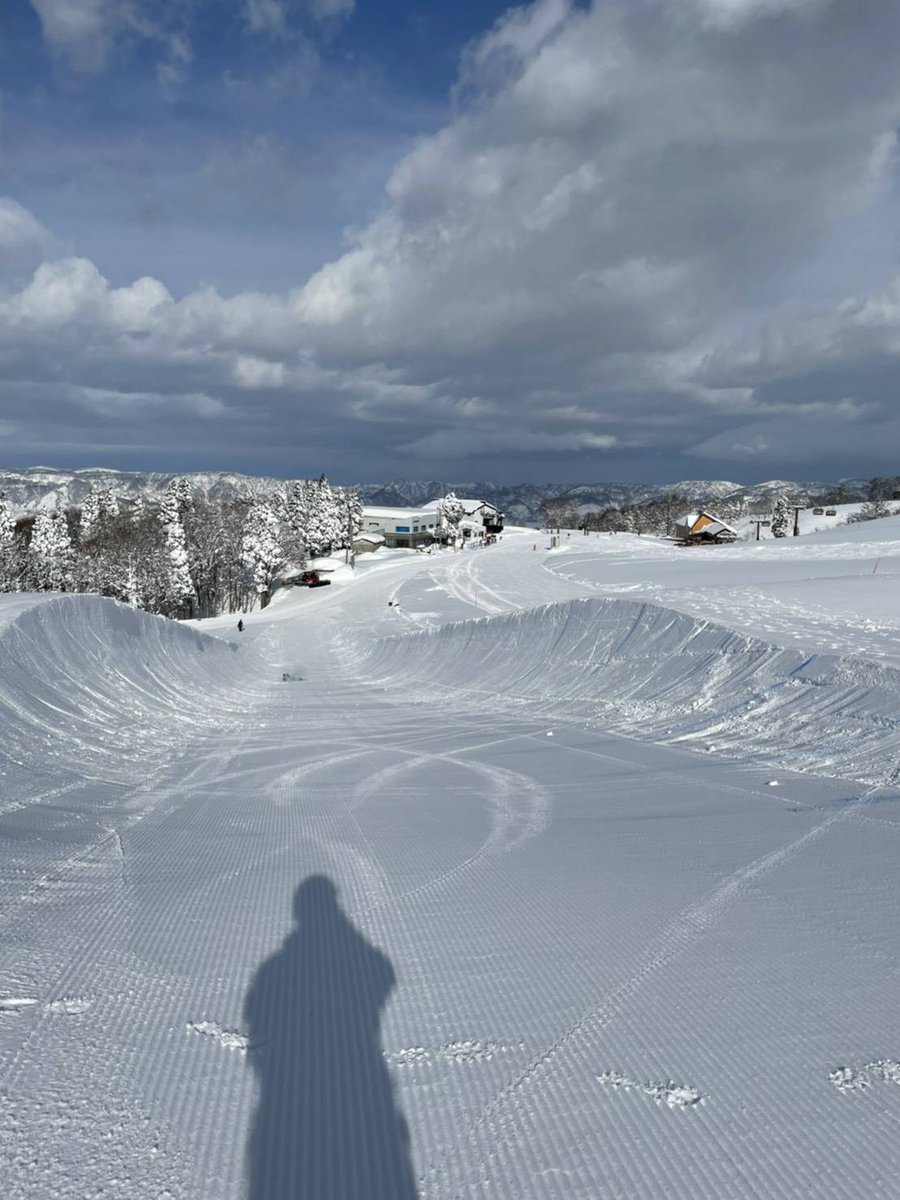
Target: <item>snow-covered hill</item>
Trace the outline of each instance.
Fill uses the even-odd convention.
[[[181,625],[96,596],[47,594],[36,596],[0,595],[0,770],[3,780],[0,813],[30,801],[35,790],[83,784],[84,777],[101,776],[109,785],[117,781],[148,783],[152,763],[166,766],[189,740],[234,721],[235,696],[247,692],[247,654]],[[142,764],[135,776],[133,763]]]
[[[540,533],[507,533],[492,547],[420,554],[382,550],[336,572],[330,588],[285,590],[262,612],[179,625],[91,596],[0,596],[0,1157],[5,1195],[20,1200],[115,1196],[117,1200],[467,1200],[760,1199],[889,1196],[896,1171],[900,1095],[894,994],[900,951],[896,835],[900,833],[900,516],[795,539],[690,550],[648,537],[572,535],[551,550]]]
[[[900,759],[900,670],[849,657],[787,649],[657,605],[621,599],[587,600],[554,604],[505,616],[446,626],[441,630],[381,642],[368,653],[367,667],[380,682],[427,694],[444,690],[476,706],[487,695],[499,707],[533,706],[545,719],[584,719],[637,737],[686,744],[756,759],[783,768],[820,772],[873,783],[887,782]]]

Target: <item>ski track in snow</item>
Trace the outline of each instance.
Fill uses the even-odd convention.
[[[551,552],[530,532],[486,550],[379,561],[321,595],[297,593],[248,618],[241,645],[232,648],[233,621],[206,623],[219,641],[88,596],[23,604],[0,630],[0,711],[7,721],[0,823],[6,866],[0,881],[0,1148],[12,1200],[116,1195],[124,1200],[281,1200],[308,1194],[339,1200],[513,1196],[528,1200],[603,1200],[626,1196],[749,1200],[802,1194],[853,1200],[895,1177],[900,1065],[876,1051],[892,1044],[891,984],[898,956],[893,826],[900,743],[900,690],[889,662],[852,659],[853,640],[824,591],[818,613],[798,580],[803,548],[700,559],[625,537]],[[772,629],[819,627],[830,646],[775,647],[754,629],[728,630],[729,611],[747,623],[765,593],[748,596],[743,572],[760,564],[803,594],[781,597]],[[292,921],[291,905],[316,880],[333,880],[338,910]],[[892,595],[888,570],[876,579],[858,648],[893,635],[877,607]],[[733,573],[734,587],[676,585],[677,572]],[[819,544],[804,560],[824,578],[831,560]],[[346,1128],[329,1126],[339,1096]],[[441,628],[442,611],[472,619]]]

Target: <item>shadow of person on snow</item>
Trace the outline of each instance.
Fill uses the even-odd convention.
[[[295,928],[275,953],[260,966],[246,996],[244,1014],[250,1045],[258,1047],[251,1058],[258,1079],[259,1097],[247,1154],[248,1198],[254,1200],[416,1200],[406,1122],[395,1101],[393,1085],[381,1050],[380,1015],[396,981],[390,960],[364,939],[341,909],[334,884],[325,876],[310,876],[298,887],[294,899]]]

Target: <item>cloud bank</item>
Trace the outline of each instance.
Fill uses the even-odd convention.
[[[460,68],[452,118],[396,163],[378,216],[349,235],[346,252],[288,291],[221,294],[203,285],[178,297],[151,274],[116,288],[84,257],[56,253],[50,233],[12,199],[0,203],[0,258],[7,283],[0,298],[0,378],[20,447],[41,444],[34,418],[51,413],[74,445],[102,418],[105,442],[172,447],[192,438],[233,461],[239,449],[276,471],[289,443],[336,475],[438,472],[516,477],[610,475],[617,460],[644,464],[648,476],[686,459],[747,464],[761,475],[778,463],[887,467],[887,441],[899,432],[893,396],[900,350],[900,282],[886,253],[897,216],[900,8],[877,0],[611,0],[585,8],[560,0],[543,0],[511,11],[468,49]],[[54,45],[98,69],[124,9],[109,0],[32,0]],[[274,37],[289,27],[290,6],[275,0],[246,0],[248,28]],[[311,8],[319,18],[345,15],[351,4],[322,0]],[[167,427],[161,429],[159,396],[169,396]]]

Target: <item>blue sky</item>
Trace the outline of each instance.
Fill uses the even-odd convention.
[[[184,78],[167,84],[159,74],[171,57],[161,33],[150,40],[127,30],[102,63],[86,63],[75,50],[46,44],[37,10],[26,0],[14,0],[3,16],[4,142],[6,187],[62,239],[96,262],[112,283],[123,284],[158,264],[169,287],[182,292],[204,281],[227,289],[289,287],[341,250],[344,226],[366,220],[380,208],[386,178],[413,138],[436,130],[447,119],[460,52],[468,41],[505,10],[503,4],[446,4],[423,14],[415,6],[389,2],[355,9],[348,17],[324,22],[287,7],[283,34],[251,30],[246,9],[240,3],[176,5],[166,27],[189,42],[190,63],[174,63]]]
[[[559,481],[862,476],[899,471],[900,405],[896,400],[900,313],[896,128],[900,120],[900,11],[885,0],[538,0],[533,5],[372,3],[361,0],[9,0],[0,13],[0,463],[171,469],[228,469],[373,482],[390,476]]]

